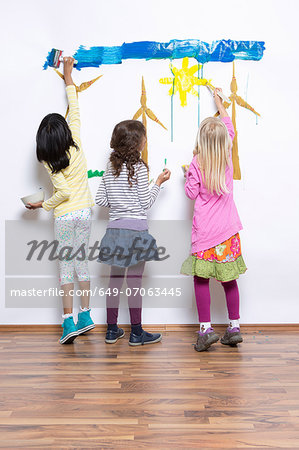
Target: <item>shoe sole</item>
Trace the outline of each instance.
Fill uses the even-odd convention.
[[[79,330],[77,330],[79,336],[80,335],[81,335],[89,331],[94,328],[95,328],[95,325],[93,324],[90,325],[85,327]]]
[[[229,341],[223,341],[221,338],[221,344],[226,345],[234,346],[238,344],[243,342],[243,338],[238,336],[236,336],[232,337]]]
[[[144,342],[142,345],[141,341],[140,343],[131,343],[129,340],[129,345],[132,346],[137,346],[156,343],[161,341],[162,339],[162,334],[160,337],[155,340],[151,341]]]
[[[207,350],[211,345],[219,341],[219,336],[212,336],[209,341],[208,339],[204,346],[200,348],[196,347],[196,345],[195,343],[194,349],[199,352]]]
[[[105,339],[105,343],[109,344],[113,344],[117,342],[117,341],[125,336],[125,331],[122,335],[117,338],[113,340],[109,340]]]
[[[62,339],[59,340],[60,344],[69,344],[73,342],[74,340],[78,335],[78,333],[77,332],[73,332],[71,333],[70,333]]]

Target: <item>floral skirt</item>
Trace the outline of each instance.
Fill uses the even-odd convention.
[[[239,233],[235,234],[235,235],[218,245],[209,249],[191,254],[183,263],[181,269],[181,273],[187,275],[197,276],[205,278],[214,278],[221,282],[230,281],[236,279],[247,270],[241,252],[241,246]]]

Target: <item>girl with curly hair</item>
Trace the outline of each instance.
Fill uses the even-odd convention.
[[[103,177],[96,196],[96,205],[110,208],[109,215],[109,221],[106,232],[101,242],[98,261],[111,266],[110,280],[106,298],[107,316],[107,330],[105,342],[111,345],[124,336],[124,332],[117,324],[120,292],[125,276],[128,287],[128,300],[131,324],[131,330],[129,345],[134,346],[159,342],[163,336],[159,333],[149,333],[144,331],[141,324],[142,298],[140,292],[145,262],[159,259],[155,238],[148,233],[147,215],[146,211],[153,205],[160,191],[160,185],[170,178],[170,171],[166,169],[160,174],[151,190],[149,189],[147,164],[142,160],[141,153],[146,142],[146,129],[141,122],[134,120],[127,120],[119,123],[114,128],[110,144],[112,151]]]

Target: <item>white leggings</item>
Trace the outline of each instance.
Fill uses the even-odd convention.
[[[74,211],[55,218],[55,238],[58,242],[58,244],[60,283],[62,285],[74,282],[74,272],[76,272],[79,281],[89,281],[88,258],[88,252],[91,223],[91,208],[85,208],[83,209]],[[77,254],[75,253],[78,252],[77,256],[71,257]]]

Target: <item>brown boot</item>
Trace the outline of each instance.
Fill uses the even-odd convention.
[[[231,329],[229,328],[227,328],[227,329],[223,337],[222,337],[220,342],[224,345],[227,345],[234,346],[238,344],[243,342],[243,340],[242,336],[240,332],[240,328],[236,327]]]
[[[214,332],[213,328],[209,328],[205,333],[198,332],[198,336],[196,344],[194,345],[194,349],[199,352],[207,350],[212,344],[217,342],[219,340],[219,336]]]

